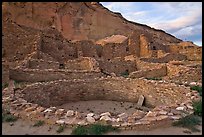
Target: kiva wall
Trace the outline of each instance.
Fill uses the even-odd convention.
[[[55,70],[49,69],[51,70],[32,69],[24,69],[26,70],[18,69],[10,69],[9,72],[9,78],[16,81],[25,81],[29,82],[50,81],[62,79],[66,79],[70,80],[77,79],[85,79],[98,77],[102,76],[102,74],[98,72],[94,71],[79,71],[61,70]]]
[[[120,101],[137,102],[140,95],[144,95],[145,99],[145,106],[152,107],[162,104],[164,105],[167,104],[181,103],[183,101],[188,97],[182,95],[187,91],[191,90],[184,87],[180,87],[175,85],[171,85],[162,83],[157,83],[157,88],[155,88],[155,84],[145,80],[134,79],[116,78],[100,78],[102,79],[94,78],[96,79],[78,80],[73,81],[69,80],[64,80],[54,81],[46,83],[36,83],[32,85],[28,86],[23,90],[24,98],[30,102],[39,104],[46,107],[51,106],[56,106],[61,105],[65,103],[71,102],[91,100],[105,100]]]

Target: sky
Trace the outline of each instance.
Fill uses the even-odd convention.
[[[202,2],[100,2],[102,5],[112,11],[121,13],[123,17],[130,21],[133,21],[141,24],[145,24],[156,29],[161,29],[168,33],[169,33],[184,41],[191,41],[195,44],[199,46],[202,46]]]

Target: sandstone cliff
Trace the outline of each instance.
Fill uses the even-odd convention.
[[[173,36],[164,32],[165,31],[154,29],[145,25],[140,24],[128,21],[119,13],[115,13],[102,6],[100,3],[94,2],[34,2],[12,2],[8,3],[3,3],[3,17],[4,21],[9,20],[19,25],[37,29],[42,30],[49,28],[56,28],[66,39],[73,40],[91,40],[95,41],[112,35],[121,35],[128,36],[132,31],[136,31],[141,34],[145,34],[149,38],[152,43],[176,43],[181,41]]]

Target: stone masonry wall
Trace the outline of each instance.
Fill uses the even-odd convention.
[[[170,53],[166,54],[166,56],[159,58],[141,58],[142,61],[150,62],[155,63],[166,63],[170,61],[176,60],[180,61],[183,60],[187,60],[187,56],[185,55],[184,55],[177,53]]]
[[[55,29],[51,30],[47,30],[47,31],[43,33],[42,37],[42,41],[39,50],[51,56],[56,60],[59,62],[65,62],[65,61],[70,59],[74,59],[78,57],[77,51],[77,47],[76,44],[70,42],[62,37],[57,30],[53,30]]]
[[[32,69],[42,69],[40,70],[45,69],[59,69],[59,63],[58,62],[48,61],[34,59],[30,59],[32,60],[29,60],[29,68]]]
[[[72,70],[86,70],[90,71],[95,70],[99,70],[98,66],[99,67],[98,63],[94,58],[86,57],[81,57],[83,58],[79,58],[74,60],[70,60],[66,62],[65,63],[65,69]]]
[[[148,38],[143,34],[141,35],[140,36],[140,40],[139,38],[140,42],[140,57],[150,57],[151,55],[149,51],[149,46],[150,44]]]
[[[140,58],[134,58],[136,59],[137,69],[140,70],[146,70],[150,69],[159,68],[163,66],[163,64],[159,63],[146,62],[139,59]]]
[[[129,77],[132,78],[138,78],[142,77],[149,78],[155,78],[162,77],[167,75],[167,67],[168,66],[164,65],[163,66],[156,68],[144,70],[140,70],[135,72],[130,73]]]
[[[112,59],[116,57],[124,57],[128,55],[129,55],[129,48],[127,44],[127,42],[123,43],[108,43],[103,46],[102,57],[105,59]]]
[[[30,102],[39,104],[46,107],[51,106],[56,106],[61,105],[65,103],[77,101],[94,100],[109,100],[118,101],[137,102],[140,95],[144,95],[145,99],[145,106],[152,107],[163,104],[163,105],[180,103],[185,100],[186,100],[186,96],[182,96],[191,88],[180,86],[174,84],[158,83],[158,81],[151,81],[140,79],[111,78],[94,78],[96,79],[78,80],[63,80],[55,81],[44,83],[36,83],[32,85],[26,87],[23,91],[25,95],[24,98]],[[155,88],[155,84],[157,85]]]
[[[129,73],[137,70],[136,62],[134,61],[127,60],[127,61],[121,58],[117,58],[113,59],[108,61],[109,60],[98,60],[100,69],[105,72],[112,73],[112,72],[119,76],[123,73],[127,71],[128,73],[129,71]]]
[[[37,69],[24,69],[26,70],[18,69],[10,69],[9,72],[9,78],[14,80],[17,81],[37,82],[40,81],[50,81],[62,79],[66,79],[70,80],[77,79],[85,79],[98,77],[102,76],[102,74],[98,72],[94,71],[90,72],[91,71],[79,71],[61,70],[55,70],[49,69],[45,70]]]
[[[29,29],[25,27],[16,25],[15,23],[5,22],[3,22],[2,27],[2,58],[5,58],[7,61],[12,62],[20,61],[24,60],[27,56],[29,54],[37,50],[37,45],[39,45],[40,41],[40,32],[33,29]]]
[[[84,57],[90,57],[97,58],[98,57],[96,49],[96,45],[91,41],[86,40],[86,42],[84,39],[83,41],[79,41],[75,43],[80,46],[80,48],[82,51]]]
[[[188,60],[193,61],[195,60],[198,61],[202,60],[202,47],[188,46],[189,47],[184,47],[184,49],[180,50],[180,53],[186,55]]]
[[[129,36],[128,43],[129,48],[130,52],[132,55],[136,55],[138,58],[140,55],[140,35],[137,31],[133,31],[131,35]]]

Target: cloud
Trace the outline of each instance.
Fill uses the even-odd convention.
[[[157,29],[161,29],[169,33],[170,33],[179,38],[193,41],[197,41],[202,39],[202,31],[201,33],[202,27],[202,2],[104,2],[102,4],[111,10],[114,11],[120,12],[123,16],[125,18],[128,20],[133,21],[139,23],[148,25]]]

